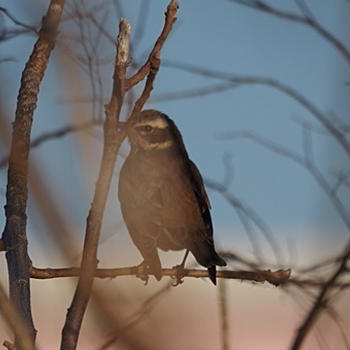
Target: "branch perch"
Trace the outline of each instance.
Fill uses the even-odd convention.
[[[169,4],[165,16],[165,22],[163,30],[156,43],[145,65],[145,69],[131,82],[124,79],[128,62],[129,48],[130,24],[122,18],[120,25],[117,43],[117,51],[115,67],[113,78],[113,89],[111,99],[105,109],[106,117],[104,125],[104,147],[101,166],[91,207],[87,220],[86,232],[81,267],[81,272],[77,288],[70,307],[68,310],[65,324],[62,333],[61,350],[76,349],[79,333],[84,315],[90,296],[97,265],[97,249],[104,210],[116,159],[119,148],[126,135],[125,131],[118,131],[119,117],[124,98],[125,92],[144,78],[148,74],[144,89],[134,106],[129,122],[140,112],[150,95],[160,62],[159,58],[161,49],[171,29],[172,23],[176,20],[175,16],[178,6],[176,0],[172,0]]]
[[[235,271],[225,270],[217,271],[217,278],[245,280],[259,282],[268,282],[276,286],[287,282],[291,275],[291,269],[281,270],[273,271],[269,270],[251,271]],[[80,276],[80,268],[73,267],[71,268],[60,268],[56,269],[52,268],[38,268],[32,267],[31,272],[31,277],[37,279],[47,279],[67,277],[73,277]],[[138,276],[138,266],[131,266],[133,267],[115,268],[104,268],[95,270],[95,277],[104,279],[105,278],[114,278],[124,276]],[[205,278],[209,277],[207,270],[199,269],[185,269],[183,273],[184,277],[201,278]],[[162,276],[168,276],[173,277],[177,275],[177,270],[173,268],[162,268]]]

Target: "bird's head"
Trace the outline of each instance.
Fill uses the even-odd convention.
[[[144,110],[136,117],[127,133],[130,141],[131,145],[133,151],[140,151],[165,150],[170,148],[176,144],[176,136],[179,132],[174,123],[167,115],[155,110]]]

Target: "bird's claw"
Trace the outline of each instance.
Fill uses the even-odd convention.
[[[148,284],[149,276],[146,271],[147,267],[145,266],[144,262],[136,266],[136,277],[141,279],[144,283],[144,285],[146,285]]]
[[[170,277],[175,281],[173,281],[172,286],[176,287],[177,286],[183,283],[183,278],[185,275],[184,270],[184,266],[182,265],[177,265],[172,268],[176,271],[175,274]]]

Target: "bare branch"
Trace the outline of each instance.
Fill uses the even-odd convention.
[[[125,80],[125,75],[128,62],[129,48],[130,25],[126,21],[122,19],[120,23],[120,31],[117,42],[117,51],[115,69],[113,77],[113,88],[111,100],[105,109],[106,114],[106,118],[104,126],[104,149],[100,171],[93,200],[87,221],[86,232],[81,268],[81,273],[76,291],[71,306],[68,311],[66,321],[62,333],[61,350],[76,348],[82,321],[87,305],[89,299],[97,263],[97,250],[101,225],[105,206],[115,162],[118,151],[121,144],[126,135],[125,130],[118,132],[118,125],[120,112],[126,90],[131,87],[141,80],[137,80],[131,85]],[[153,82],[158,71],[160,61],[159,59],[160,51],[175,19],[175,15],[178,7],[176,0],[172,0],[168,6],[164,28],[153,49],[146,64],[148,68],[146,74],[149,72],[143,92],[135,104],[131,115],[128,122],[132,122],[133,118],[141,111],[153,88]]]
[[[87,219],[86,232],[81,267],[81,273],[77,287],[70,307],[68,311],[65,324],[62,333],[61,350],[76,348],[82,322],[90,295],[97,263],[97,250],[101,225],[105,206],[116,158],[120,143],[116,142],[117,138],[119,116],[125,92],[124,82],[129,52],[130,25],[124,18],[120,22],[114,73],[113,78],[113,89],[110,102],[106,107],[106,117],[104,125],[104,148],[100,170],[90,211]]]
[[[6,9],[2,7],[0,7],[0,12],[4,13],[13,23],[25,29],[33,32],[38,35],[39,33],[39,31],[34,27],[26,24],[20,21],[14,16]]]
[[[155,293],[150,296],[142,305],[140,309],[135,312],[130,318],[130,320],[125,325],[114,330],[112,337],[105,342],[102,346],[97,349],[100,350],[104,350],[108,348],[115,343],[128,331],[142,320],[151,310],[165,293],[169,291],[172,286],[172,283],[169,283]]]
[[[126,80],[126,91],[127,91],[139,82],[145,78],[145,77],[151,69],[152,61],[153,63],[155,59],[159,59],[159,55],[160,51],[172,28],[173,23],[176,21],[176,16],[175,16],[179,6],[178,5],[177,0],[171,0],[167,8],[165,15],[165,24],[163,28],[162,32],[158,38],[145,64],[132,76]]]
[[[29,329],[14,307],[8,299],[3,287],[0,283],[0,313],[6,323],[14,334],[16,339],[16,343],[19,349],[24,350],[34,350],[34,344],[31,329]],[[9,345],[11,343],[5,342]]]
[[[21,85],[17,100],[16,116],[13,126],[13,135],[10,154],[6,197],[7,201],[5,208],[6,222],[3,238],[7,251],[6,256],[8,265],[10,285],[10,297],[12,302],[30,331],[33,344],[36,332],[33,322],[31,313],[29,275],[30,261],[27,250],[26,225],[26,215],[28,171],[28,159],[30,147],[30,137],[34,111],[36,107],[38,93],[41,81],[44,75],[51,52],[54,46],[57,31],[65,1],[61,0],[52,0],[47,11],[46,15],[43,19],[38,39],[35,44],[31,55],[22,74]],[[15,342],[16,346],[19,340],[16,338]]]
[[[333,188],[328,182],[321,172],[316,166],[310,157],[309,153],[310,151],[309,149],[310,145],[306,146],[306,156],[300,155],[288,149],[283,146],[276,143],[251,131],[239,131],[235,132],[230,132],[226,133],[221,137],[226,139],[235,138],[247,138],[269,150],[292,160],[307,169],[327,195],[336,209],[339,215],[342,219],[350,232],[350,220],[347,211],[345,207],[338,197]],[[310,140],[306,141],[310,143]]]
[[[200,68],[196,65],[189,64],[181,62],[167,60],[162,62],[163,66],[182,70],[194,74],[222,80],[230,82],[233,84],[242,85],[262,85],[271,87],[289,96],[301,105],[314,116],[337,141],[342,146],[346,153],[350,155],[350,145],[342,131],[335,127],[333,122],[305,97],[296,90],[289,86],[277,80],[270,78],[254,76],[233,75],[229,73],[202,68]]]
[[[217,271],[217,278],[234,279],[244,280],[258,282],[268,282],[276,286],[287,282],[291,274],[291,269],[281,270],[275,271],[267,270],[245,271],[237,271],[223,270]],[[47,279],[80,276],[80,268],[47,268],[41,269],[33,267],[31,269],[31,277],[37,279]],[[131,266],[133,267],[95,269],[95,277],[100,278],[115,278],[121,276],[138,276],[139,270],[137,266]],[[184,277],[201,278],[205,278],[209,277],[207,270],[191,269],[184,269]],[[178,273],[175,268],[162,268],[162,275],[165,276],[175,277]]]
[[[49,131],[42,134],[35,138],[30,144],[30,148],[32,149],[39,146],[43,143],[47,141],[63,137],[70,133],[75,132],[82,131],[86,129],[90,128],[95,125],[101,124],[94,121],[88,121],[90,122],[85,122],[78,125],[68,125],[66,126],[53,131]],[[8,164],[8,161],[9,157],[7,156],[0,160],[0,169],[4,167]]]
[[[274,255],[277,263],[281,260],[280,251],[281,251],[276,241],[270,228],[264,221],[252,208],[245,204],[238,198],[228,191],[228,188],[224,185],[211,179],[205,178],[205,185],[221,194],[232,206],[240,211],[256,225],[260,230],[271,248],[272,252]],[[259,252],[258,248],[255,245],[254,241],[250,235],[249,225],[247,228],[247,223],[244,219],[242,222],[251,241],[252,241],[252,245],[255,251]]]
[[[297,331],[294,339],[291,346],[290,345],[290,350],[296,350],[300,348],[308,333],[312,327],[316,320],[321,310],[323,309],[327,302],[327,298],[328,294],[333,287],[337,280],[345,271],[347,262],[350,257],[350,242],[349,242],[343,255],[340,263],[337,268],[328,280],[324,284],[320,289],[317,297],[310,310],[306,315],[303,321],[299,327]]]
[[[217,271],[217,277],[225,279],[238,279],[242,281],[267,282],[276,285],[294,285],[300,287],[319,287],[324,285],[326,281],[323,279],[302,278],[298,277],[290,278],[291,273],[291,269],[278,270],[274,271],[268,270],[260,270],[256,267],[253,267],[254,271],[234,270],[225,270]],[[49,279],[75,277],[80,276],[80,268],[76,267],[62,268],[40,268],[32,267],[30,273],[31,278],[44,280]],[[108,278],[115,278],[125,276],[134,276],[138,277],[139,271],[137,266],[131,266],[133,267],[109,268],[99,268],[95,270],[95,277],[103,279]],[[189,269],[184,269],[184,277],[201,278],[207,278],[208,276],[207,270]],[[162,268],[162,276],[176,277],[177,269]],[[346,282],[338,282],[333,285],[333,288],[340,288],[345,289],[350,287],[350,283]]]
[[[275,16],[284,19],[300,23],[309,26],[317,32],[324,38],[334,46],[346,59],[350,64],[350,53],[344,45],[333,35],[322,26],[312,15],[308,9],[304,8],[303,11],[304,15],[303,16],[278,9],[259,0],[229,0],[232,2],[247,6],[252,8]]]
[[[219,84],[214,84],[207,86],[193,89],[183,90],[176,92],[161,93],[154,96],[151,100],[153,102],[157,102],[157,103],[189,98],[200,97],[211,94],[214,94],[229,90],[238,87],[238,85],[234,83],[217,83]]]

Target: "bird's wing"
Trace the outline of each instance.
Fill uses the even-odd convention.
[[[178,166],[180,162],[173,162],[167,168],[167,176],[165,176],[160,188],[163,207],[162,208],[163,220],[165,226],[174,230],[182,228],[195,239],[202,240],[212,239],[212,225],[209,210],[210,204],[204,188],[203,182],[200,173],[192,161],[188,167],[187,163],[181,162],[183,166]]]
[[[162,225],[162,217],[161,213],[162,205],[162,201],[158,181],[145,181],[142,169],[132,169],[130,162],[125,164],[120,174],[119,189],[118,194],[124,219],[128,226],[132,226],[130,234],[139,238],[156,240],[160,233],[160,228]]]
[[[212,222],[210,212],[211,207],[210,202],[205,189],[202,177],[197,167],[193,161],[189,159],[192,174],[194,191],[201,210],[203,220],[207,228],[208,233],[212,236],[213,232]]]

